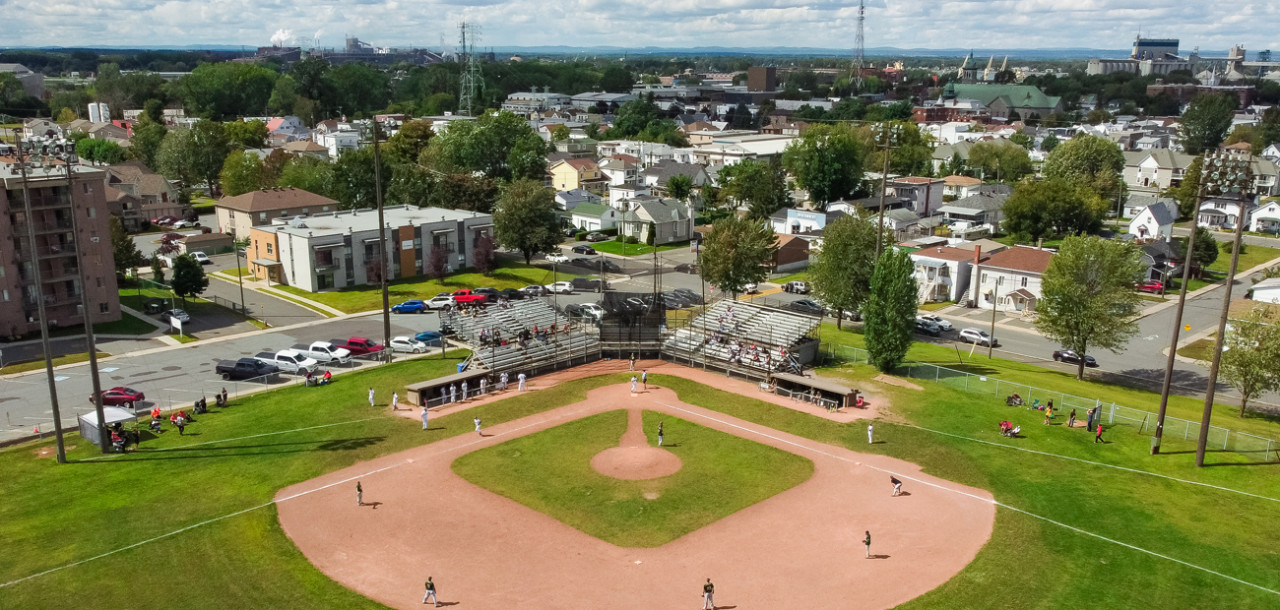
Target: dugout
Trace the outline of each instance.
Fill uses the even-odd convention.
[[[825,405],[832,404],[837,408],[852,407],[856,405],[858,390],[851,388],[830,380],[787,373],[775,373],[772,377],[775,393],[800,398]]]
[[[606,311],[599,325],[600,342],[621,350],[621,352],[636,351],[647,353],[656,352],[661,344],[666,317],[666,309],[661,300],[650,292],[606,292],[600,305]]]
[[[480,378],[488,378],[488,382],[491,387],[494,381],[489,370],[482,368],[474,368],[462,372],[408,385],[405,386],[406,396],[410,403],[419,406],[435,407],[443,404],[440,393],[440,388],[445,388],[447,392],[449,387],[456,384],[460,386],[464,381],[468,383],[470,392],[473,396],[479,389]]]

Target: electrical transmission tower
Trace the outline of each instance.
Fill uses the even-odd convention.
[[[853,80],[855,93],[860,93],[862,86],[862,73],[865,61],[865,37],[864,33],[865,11],[865,7],[864,0],[859,0],[856,35],[855,42],[855,60]]]
[[[478,26],[464,22],[460,22],[460,43],[457,56],[461,69],[461,90],[459,98],[459,110],[469,116],[475,116],[475,105],[480,102],[479,98],[483,85],[479,61],[473,49],[478,37]]]

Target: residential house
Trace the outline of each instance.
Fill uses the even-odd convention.
[[[580,189],[597,194],[603,194],[610,180],[603,174],[596,162],[590,159],[562,159],[548,166],[548,172],[551,176],[552,187],[558,191],[566,191]]]
[[[820,234],[826,226],[841,217],[847,215],[843,212],[833,211],[802,210],[793,208],[784,208],[773,213],[770,218],[775,233],[792,235],[816,232]]]
[[[283,144],[280,148],[286,152],[301,157],[310,157],[323,160],[330,160],[330,152],[327,147],[316,142],[306,139],[298,139]]]
[[[179,249],[182,254],[189,254],[195,252],[202,252],[209,256],[232,252],[235,248],[235,241],[231,235],[223,233],[200,233],[185,237],[178,242]]]
[[[58,139],[62,139],[64,135],[62,127],[51,120],[39,118],[33,118],[27,120],[23,125],[23,138],[38,137]]]
[[[1197,217],[1197,225],[1213,229],[1232,230],[1242,217],[1247,228],[1251,221],[1253,213],[1257,206],[1251,201],[1220,199],[1215,198],[1204,201],[1201,205]]]
[[[961,199],[970,195],[970,190],[982,185],[983,181],[977,178],[959,175],[950,175],[943,178],[944,188],[943,192],[944,196],[949,196],[954,199]]]
[[[128,142],[130,135],[130,131],[126,128],[111,122],[106,122],[102,123],[95,123],[88,130],[89,137],[93,139],[108,140],[123,144]]]
[[[1173,226],[1177,216],[1177,204],[1176,200],[1164,198],[1146,207],[1130,221],[1128,233],[1140,240],[1150,240],[1165,241],[1171,239]]]
[[[681,163],[670,160],[665,160],[655,165],[647,168],[640,174],[644,184],[650,187],[659,194],[666,194],[667,184],[672,177],[682,175],[690,178],[693,188],[699,188],[708,182],[704,166],[690,163]]]
[[[270,118],[266,123],[270,138],[273,138],[273,144],[280,146],[292,142],[310,138],[310,131],[300,118],[295,116]]]
[[[909,254],[914,266],[914,275],[919,291],[918,300],[923,303],[936,302],[958,302],[968,289],[971,275],[970,267],[977,255],[981,259],[981,249],[969,250],[945,246],[937,246],[919,249]]]
[[[586,231],[592,231],[615,228],[624,214],[609,206],[596,203],[581,203],[572,209],[570,222],[573,226]]]
[[[215,204],[218,232],[242,236],[249,235],[251,227],[271,224],[275,219],[287,217],[305,216],[338,210],[338,201],[294,187],[275,187],[257,190],[232,197],[224,197]]]
[[[572,211],[577,206],[584,203],[598,204],[602,202],[600,196],[582,189],[575,189],[573,190],[556,192],[555,199],[559,208],[565,211]]]
[[[796,235],[778,234],[775,238],[775,245],[777,249],[769,262],[774,273],[787,273],[808,267],[810,260],[810,241]]]
[[[93,127],[94,123],[85,119],[76,119],[71,121],[64,126],[64,131],[68,136],[73,133],[88,133],[89,129]]]
[[[1280,278],[1268,278],[1255,283],[1250,290],[1249,298],[1255,301],[1276,304],[1280,304]]]
[[[657,245],[690,240],[693,236],[693,227],[694,219],[690,205],[676,200],[647,196],[631,200],[632,205],[622,216],[619,228],[620,234],[635,238],[642,243],[650,243],[650,230],[654,231],[652,243]]]
[[[105,167],[105,196],[111,214],[119,216],[125,229],[134,232],[142,230],[144,224],[154,219],[167,216],[178,218],[184,217],[189,208],[180,204],[176,191],[165,177],[150,170],[139,160],[132,160]]]
[[[985,260],[979,260],[973,267],[970,297],[977,307],[997,307],[1009,312],[1020,312],[1025,315],[1034,311],[1036,302],[1042,295],[1041,289],[1042,277],[1053,255],[1053,251],[1024,246],[1016,246],[991,255]]]
[[[917,237],[931,235],[933,227],[940,223],[941,217],[922,218],[915,212],[908,209],[887,210],[883,217],[883,226],[893,233],[895,241],[901,241]],[[878,216],[867,219],[873,221],[878,220]]]
[[[1196,157],[1164,148],[1159,148],[1146,151],[1124,153],[1126,165],[1123,175],[1124,180],[1132,191],[1140,193],[1157,194],[1173,186],[1180,185],[1187,169]]]
[[[612,187],[609,192],[609,205],[620,211],[626,212],[631,206],[631,201],[653,195],[652,189],[645,185],[628,183],[626,184]]]
[[[1280,143],[1273,143],[1266,148],[1261,152],[1260,156],[1276,164],[1280,164]]]
[[[1261,233],[1280,233],[1280,200],[1273,200],[1263,204],[1253,212],[1252,219],[1249,230]]]
[[[1173,273],[1182,258],[1172,242],[1161,240],[1146,242],[1141,247],[1141,260],[1144,270],[1141,277],[1142,281],[1157,281],[1165,283],[1169,275]]]
[[[1145,209],[1150,206],[1159,202],[1171,202],[1173,206],[1172,210],[1177,211],[1177,201],[1170,198],[1163,198],[1154,194],[1146,193],[1130,193],[1126,199],[1122,207],[1122,218],[1127,219],[1132,219]]]
[[[666,144],[629,140],[607,140],[597,143],[597,152],[602,158],[622,154],[635,158],[637,162],[645,166],[654,165],[664,160],[674,159],[674,148]]]
[[[431,252],[439,248],[446,256],[446,270],[454,270],[475,265],[474,252],[479,239],[492,236],[492,216],[470,211],[408,206],[394,206],[384,209],[381,228],[376,210],[354,210],[323,213],[304,218],[278,218],[270,225],[252,228],[247,253],[252,273],[273,282],[294,286],[311,292],[376,283],[384,275],[389,279],[416,277],[427,273]],[[383,237],[391,250],[386,257],[380,256]]]
[[[602,159],[599,164],[600,170],[608,179],[608,185],[612,187],[636,183],[638,164],[634,158],[621,158],[626,156],[622,155]]]
[[[360,133],[352,129],[336,129],[331,131],[326,131],[313,135],[314,141],[328,151],[328,155],[331,160],[336,160],[344,151],[357,149],[360,144]]]
[[[551,145],[556,151],[567,155],[567,158],[579,159],[583,158],[592,159],[596,157],[597,142],[593,139],[583,136],[579,137],[580,130],[576,132],[567,140],[552,142]]]
[[[972,227],[988,226],[992,233],[998,232],[1000,225],[1003,220],[1003,207],[1010,194],[1002,189],[989,189],[975,192],[969,196],[944,204],[936,210],[942,214],[946,223],[953,226],[959,223],[966,223]]]
[[[928,217],[935,213],[938,208],[942,206],[945,183],[945,179],[910,176],[889,179],[885,187],[890,188],[896,197],[911,200],[910,209],[922,217]]]

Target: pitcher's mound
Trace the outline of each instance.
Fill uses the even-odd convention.
[[[616,447],[602,451],[594,456],[591,461],[592,468],[603,475],[624,480],[642,480],[663,477],[673,474],[681,469],[682,461],[675,455],[665,450],[651,447]]]

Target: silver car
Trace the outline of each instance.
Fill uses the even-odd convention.
[[[974,328],[967,328],[960,331],[959,338],[962,342],[971,343],[983,346],[991,346],[995,347],[1000,345],[998,340],[984,331]]]

